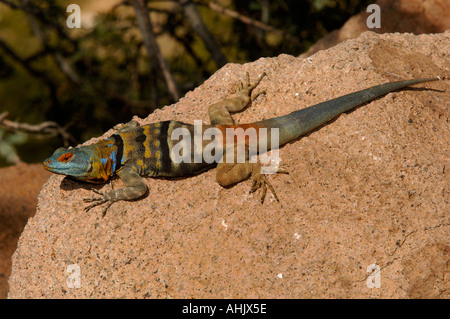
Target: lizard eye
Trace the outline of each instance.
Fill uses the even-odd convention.
[[[58,158],[58,161],[63,163],[67,163],[68,162],[73,158],[74,154],[70,152],[69,153],[65,153]]]

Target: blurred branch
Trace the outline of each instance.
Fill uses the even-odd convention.
[[[150,63],[152,63],[152,60],[156,59],[162,72],[168,88],[169,92],[174,100],[177,101],[180,96],[174,79],[171,73],[168,65],[164,59],[162,55],[156,40],[150,18],[150,15],[146,5],[143,0],[132,0],[133,5],[135,10],[136,18],[138,25],[142,35],[144,44],[149,55]]]
[[[1,38],[0,41],[0,49],[4,51],[7,55],[15,61],[19,63],[27,72],[34,76],[38,78],[44,79],[47,83],[53,86],[54,84],[52,80],[44,72],[37,70],[33,67],[31,66],[30,62],[31,58],[22,58],[15,53]]]
[[[32,59],[30,58],[22,58],[15,52],[0,38],[0,49],[10,58],[16,62],[26,70],[30,75],[40,79],[46,84],[49,90],[50,101],[51,101],[53,105],[57,105],[58,103],[56,95],[57,89],[57,85],[46,73],[36,69],[31,65]]]
[[[159,0],[156,2],[172,2],[177,1],[183,6],[196,5],[194,4],[200,5],[206,7],[214,11],[232,18],[238,20],[243,23],[257,28],[263,31],[268,32],[272,32],[278,34],[291,42],[296,44],[300,42],[299,38],[295,36],[292,36],[286,32],[271,26],[261,21],[256,20],[244,15],[230,9],[225,8],[213,1],[197,0]],[[262,12],[263,20],[266,20],[268,15],[267,7],[267,3],[263,1],[263,5]],[[188,14],[184,8],[186,14],[192,23],[195,19],[193,19]],[[119,4],[126,4],[128,0],[125,0]],[[198,32],[196,28],[193,26],[194,30]]]
[[[70,141],[75,141],[71,134],[67,132],[67,127],[61,127],[58,123],[51,121],[46,121],[39,124],[32,125],[34,124],[23,123],[7,120],[8,112],[0,113],[0,126],[8,130],[13,132],[20,131],[24,131],[28,133],[39,134],[45,135],[46,138],[57,136],[61,136],[64,142],[65,146],[68,146]]]
[[[196,5],[190,0],[179,0],[180,5],[182,6],[185,14],[191,25],[193,29],[203,41],[208,51],[209,51],[213,58],[218,69],[228,62],[226,58],[217,44],[214,38],[204,24],[202,18],[199,13]]]
[[[61,28],[61,25],[59,24],[57,19],[54,19],[53,15],[39,15],[40,11],[33,7],[28,7],[28,10],[33,13],[35,17],[39,19],[42,23],[51,27],[63,38],[67,41],[71,43],[75,48],[78,46],[78,43],[71,38],[64,32],[64,28]],[[0,3],[3,3],[13,9],[17,10],[21,10],[25,11],[25,9],[23,5],[13,3],[10,1],[4,0],[0,0]]]
[[[291,35],[283,31],[262,22],[241,14],[237,12],[223,7],[214,2],[206,2],[202,0],[192,0],[196,3],[210,8],[210,9],[219,13],[230,17],[238,20],[243,23],[257,28],[267,32],[272,32],[278,34],[282,36],[288,40],[294,43],[298,43],[300,42],[299,38]]]
[[[14,9],[20,9],[20,6],[16,4],[6,0],[0,0],[0,2],[5,4],[9,6]]]
[[[29,0],[21,0],[22,8],[26,14],[28,21],[33,32],[43,45],[45,49],[51,52],[57,64],[62,72],[68,77],[70,81],[77,85],[81,82],[79,77],[75,71],[70,64],[59,52],[52,50],[48,44],[47,38],[44,31],[41,28],[35,18],[36,13],[30,8],[29,4]]]

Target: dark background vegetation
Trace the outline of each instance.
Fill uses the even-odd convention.
[[[263,57],[276,56],[282,53],[297,55],[305,51],[314,43],[329,32],[340,27],[351,16],[365,9],[372,1],[340,0],[198,0],[148,1],[138,0],[112,1],[0,0],[0,166],[20,162],[39,162],[50,155],[54,149],[63,145],[75,145],[104,132],[116,124],[129,121],[134,114],[144,118],[155,109],[170,104],[199,85],[218,69],[228,62],[245,63]],[[67,6],[72,3],[80,5],[82,28],[70,29],[66,26]]]

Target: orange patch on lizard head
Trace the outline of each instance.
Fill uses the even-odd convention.
[[[74,155],[73,153],[65,153],[62,155],[57,159],[59,162],[66,163],[72,159]]]

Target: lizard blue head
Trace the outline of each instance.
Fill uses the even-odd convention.
[[[78,180],[94,183],[102,183],[106,182],[111,174],[110,167],[105,163],[95,160],[97,158],[94,153],[96,151],[92,147],[84,146],[85,147],[73,148],[59,148],[48,158],[43,162],[44,168],[54,173],[70,176]]]

